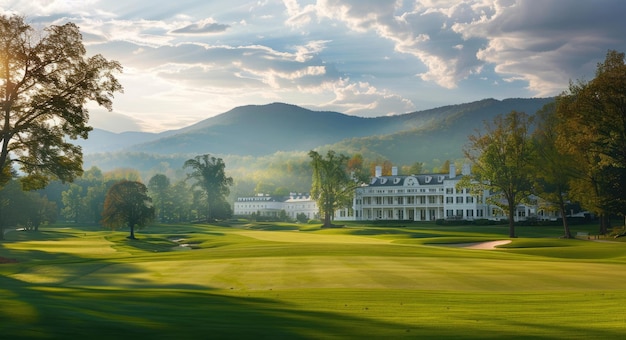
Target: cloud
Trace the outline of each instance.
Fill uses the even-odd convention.
[[[356,83],[345,80],[341,80],[332,84],[328,84],[332,89],[336,97],[331,101],[318,106],[319,109],[332,110],[358,116],[380,116],[382,114],[388,115],[405,113],[410,111],[415,108],[414,104],[409,100],[385,90],[380,90],[366,82],[360,82]],[[373,111],[378,114],[372,115]]]
[[[211,34],[220,33],[225,31],[231,26],[229,25],[216,23],[213,19],[207,19],[197,23],[193,23],[181,28],[173,30],[169,33],[176,34],[184,34],[188,35],[205,34]]]
[[[554,0],[535,2],[518,0],[493,6],[493,16],[484,16],[474,22],[456,25],[454,29],[465,37],[488,37],[488,44],[477,52],[478,58],[483,61],[495,65],[495,70],[509,80],[520,79],[528,82],[528,88],[538,95],[553,95],[565,89],[567,82],[573,78],[582,78],[593,75],[597,61],[601,61],[608,49],[618,49],[626,44],[626,37],[622,34],[626,29],[626,24],[622,14],[626,8],[626,2],[603,0],[591,2],[576,2],[574,6],[564,6],[563,2]]]
[[[405,8],[403,1],[391,1],[319,0],[315,7],[315,15],[321,20],[335,20],[343,23],[348,28],[358,33],[374,32],[380,37],[392,41],[397,52],[408,54],[418,58],[426,67],[426,71],[417,75],[424,80],[434,82],[445,88],[455,88],[460,80],[467,78],[471,74],[480,72],[482,63],[476,58],[476,52],[482,41],[478,39],[465,40],[461,34],[450,29],[449,18],[439,11],[433,11],[428,8]],[[285,1],[290,16],[287,23],[305,23],[312,20],[301,20],[303,16],[312,16],[312,11],[308,6],[298,12],[300,8],[291,1]]]

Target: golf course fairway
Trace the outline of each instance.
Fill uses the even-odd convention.
[[[626,337],[626,243],[615,240],[560,239],[560,227],[518,227],[518,238],[509,239],[507,226],[442,226],[416,223],[399,226],[349,224],[342,228],[322,229],[317,225],[238,223],[230,225],[153,225],[136,233],[138,240],[127,240],[127,232],[77,225],[49,226],[37,232],[11,231],[0,244],[0,339],[48,339],[71,338],[109,339],[318,339],[385,338],[480,339],[620,339]],[[586,226],[579,229],[588,232],[596,227]]]

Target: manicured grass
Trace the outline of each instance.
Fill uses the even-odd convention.
[[[441,245],[507,239],[507,226],[438,226],[431,224],[412,224],[391,226],[348,223],[344,228],[324,229],[312,225],[239,223],[231,227],[207,225],[158,225],[139,231],[137,241],[126,240],[127,232],[109,232],[98,227],[66,226],[45,228],[38,232],[11,232],[0,246],[0,257],[16,259],[17,263],[0,264],[0,334],[7,338],[169,338],[390,338],[407,337],[430,338],[541,338],[596,339],[619,338],[626,332],[626,245],[622,242],[601,242],[560,239],[560,227],[520,227],[513,242],[493,250],[472,250]],[[576,226],[582,230],[593,230],[594,226]]]

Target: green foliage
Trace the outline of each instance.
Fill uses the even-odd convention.
[[[530,165],[533,164],[534,151],[530,136],[532,118],[521,112],[512,111],[508,114],[497,116],[492,123],[485,122],[485,134],[479,133],[469,137],[469,143],[464,152],[472,164],[472,174],[464,177],[459,183],[458,187],[469,187],[473,193],[479,195],[486,190],[492,193],[488,198],[490,203],[498,206],[508,213],[510,232],[510,237],[515,237],[514,219],[516,207],[530,196],[532,187],[532,174]]]
[[[572,195],[588,209],[600,215],[617,214],[626,215],[626,153],[624,147],[626,143],[626,66],[623,53],[611,50],[607,54],[604,62],[598,64],[595,78],[589,82],[581,82],[570,85],[569,92],[565,93],[557,98],[556,113],[559,119],[559,150],[575,159],[575,178],[571,181]],[[603,227],[605,232],[607,227],[605,223]]]
[[[38,193],[23,191],[19,182],[15,180],[9,180],[0,190],[0,240],[4,239],[4,232],[5,228],[22,228],[26,230],[37,230],[43,224],[48,224],[56,222],[57,216],[56,204]]]
[[[148,183],[148,187],[149,193],[153,200],[154,205],[157,219],[161,221],[164,221],[169,209],[173,204],[171,197],[171,186],[169,178],[163,174],[157,174],[150,178]]]
[[[308,153],[311,158],[311,165],[313,169],[311,196],[316,201],[321,214],[324,216],[324,226],[329,228],[332,224],[331,219],[336,209],[349,205],[353,197],[354,190],[360,183],[357,179],[353,178],[347,171],[347,163],[349,158],[342,154],[337,155],[334,151],[328,151],[325,158],[313,150]]]
[[[113,74],[122,70],[119,63],[107,60],[100,55],[86,57],[79,28],[71,23],[46,27],[42,32],[37,32],[25,22],[22,17],[1,15],[0,20],[0,97],[2,101],[1,120],[4,124],[2,128],[0,156],[0,171],[3,175],[1,180],[6,180],[7,170],[16,165],[24,175],[21,180],[26,190],[44,187],[52,177],[65,181],[70,181],[82,173],[82,149],[68,141],[79,138],[86,139],[91,127],[87,126],[88,112],[85,105],[89,100],[111,110],[113,94],[123,89]]]
[[[229,188],[233,183],[233,178],[225,175],[225,164],[223,159],[204,154],[188,160],[184,163],[183,168],[193,170],[188,174],[187,178],[195,181],[191,188],[199,188],[204,197],[206,204],[206,219],[211,220],[227,218],[231,216],[232,212],[229,213],[230,207],[226,202],[225,198],[230,192]]]
[[[130,230],[129,239],[135,239],[134,228],[141,228],[145,226],[154,219],[154,209],[151,198],[147,194],[147,187],[139,182],[122,180],[111,187],[107,192],[104,204],[104,209],[102,213],[102,224],[113,229],[124,226],[127,226]]]
[[[537,123],[537,127],[533,135],[534,148],[536,151],[536,158],[533,164],[534,181],[533,186],[535,192],[541,199],[541,208],[548,210],[552,209],[558,211],[562,217],[562,221],[564,229],[564,237],[568,238],[572,238],[568,223],[566,207],[569,200],[570,182],[574,178],[575,174],[574,170],[575,166],[574,159],[571,155],[560,151],[558,147],[558,140],[559,136],[558,131],[559,120],[555,112],[556,106],[552,103],[547,105],[535,115]]]

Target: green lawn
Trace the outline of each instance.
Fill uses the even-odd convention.
[[[622,338],[626,332],[626,244],[609,239],[600,241],[560,239],[560,227],[518,227],[518,239],[492,250],[476,250],[448,245],[508,239],[508,226],[436,226],[428,223],[390,226],[349,224],[343,228],[322,230],[317,226],[289,224],[240,224],[229,226],[195,225],[152,226],[137,233],[139,241],[126,240],[127,233],[73,225],[45,228],[38,232],[10,232],[0,246],[0,257],[19,261],[0,265],[0,337],[5,338],[132,338],[136,339],[231,338],[401,338],[532,338],[603,339]],[[573,231],[593,231],[593,226],[581,226]]]

